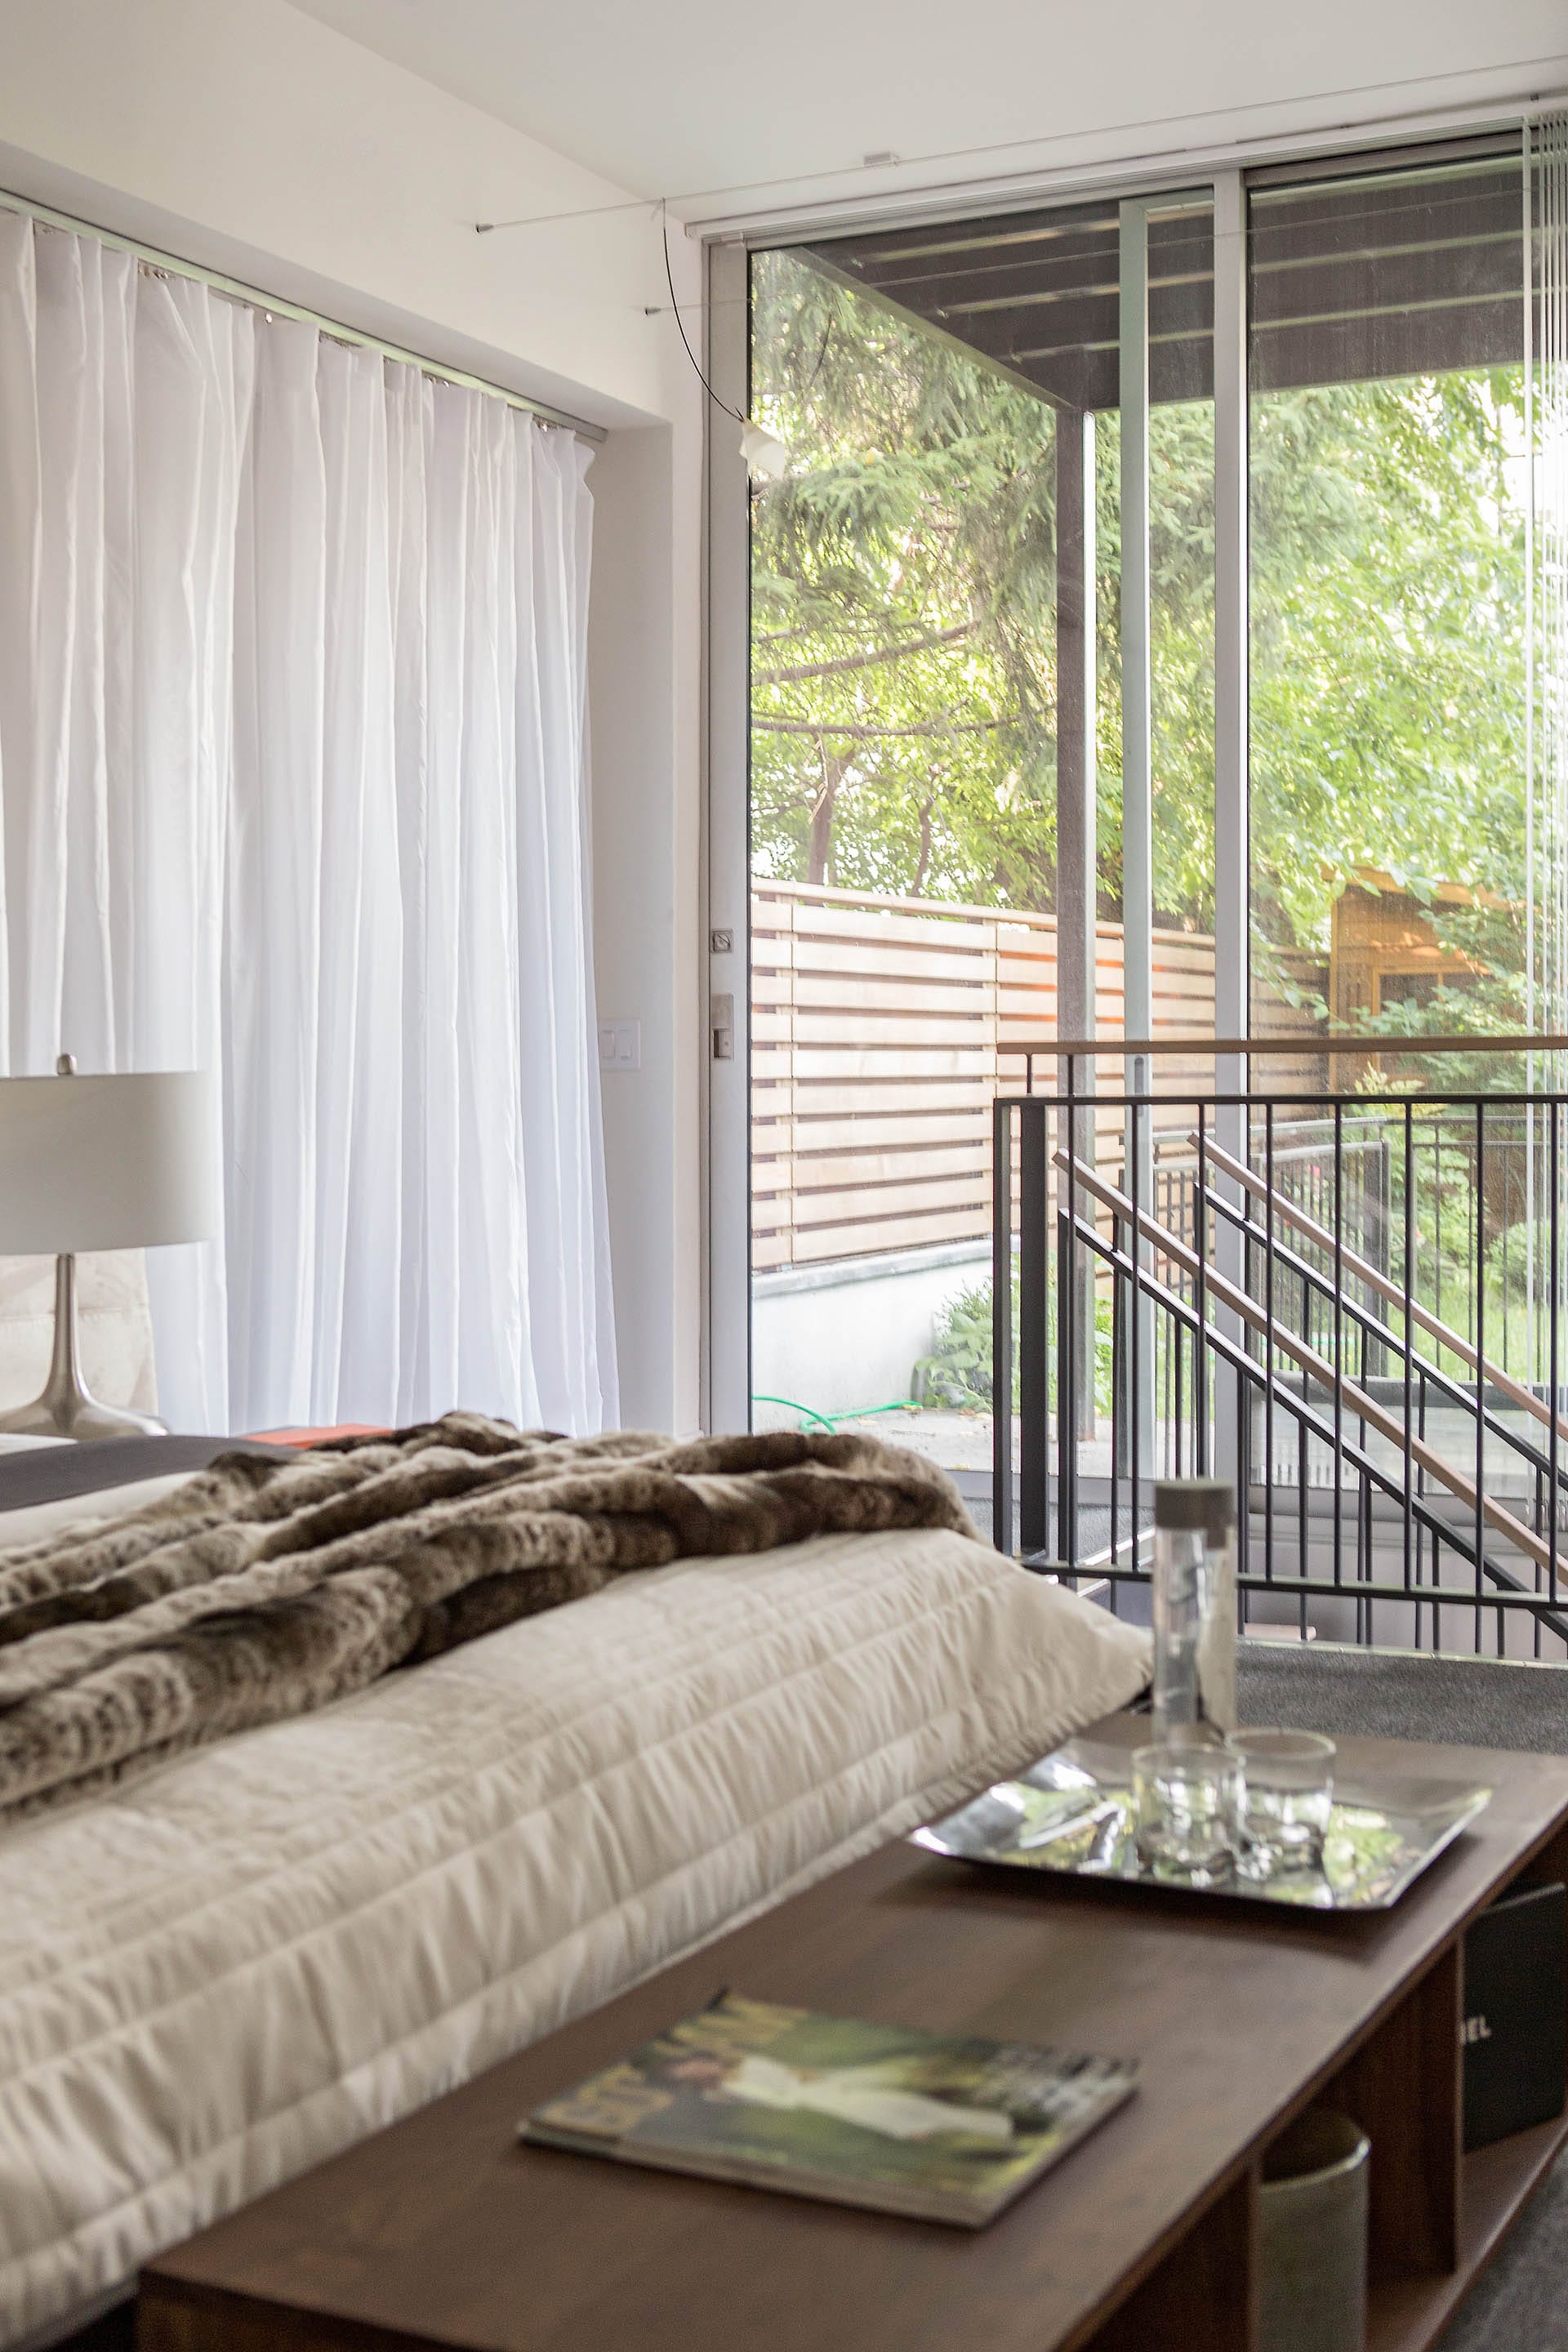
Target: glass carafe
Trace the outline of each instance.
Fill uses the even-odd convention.
[[[1221,1480],[1194,1479],[1156,1482],[1152,1584],[1153,1650],[1153,1725],[1156,1740],[1207,1725],[1221,1735],[1236,1728],[1235,1498],[1231,1486]]]

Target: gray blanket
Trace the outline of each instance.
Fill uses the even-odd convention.
[[[761,1551],[824,1533],[928,1527],[973,1531],[955,1487],[928,1462],[861,1435],[784,1433],[715,1437],[683,1444],[633,1432],[574,1441],[462,1413],[429,1424],[281,1458],[232,1453],[167,1497],[86,1534],[0,1553],[0,1818],[101,1787],[127,1771],[243,1728],[307,1712],[405,1665],[529,1614],[592,1594],[616,1576],[689,1556]]]

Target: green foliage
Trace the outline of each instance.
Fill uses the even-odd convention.
[[[1510,457],[1524,446],[1521,370],[1300,390],[1254,398],[1252,418],[1252,782],[1256,916],[1271,936],[1327,950],[1331,903],[1359,868],[1381,869],[1440,917],[1435,892],[1446,881],[1516,907],[1524,898],[1524,515],[1510,482]],[[1506,961],[1516,971],[1521,961],[1516,938]]]
[[[1055,673],[1055,416],[1046,403],[967,353],[783,251],[755,257],[754,409],[792,449],[790,473],[754,501],[753,848],[761,874],[1032,909],[1054,904],[1057,695]],[[1360,870],[1385,871],[1453,933],[1463,918],[1435,895],[1445,881],[1472,890],[1490,927],[1467,1025],[1517,1020],[1524,888],[1522,373],[1504,370],[1259,394],[1252,413],[1252,810],[1256,950],[1273,958],[1283,993],[1305,993],[1280,952],[1327,950],[1333,902]],[[1212,921],[1214,877],[1214,455],[1211,406],[1159,404],[1151,418],[1155,896],[1164,919],[1201,928]],[[1100,908],[1112,915],[1120,902],[1119,463],[1115,416],[1097,426],[1098,742]]]
[[[987,1412],[993,1410],[992,1283],[986,1281],[956,1293],[945,1302],[933,1321],[932,1350],[916,1363],[912,1381],[913,1393],[924,1405]],[[1112,1350],[1112,1304],[1109,1294],[1100,1294],[1095,1301],[1095,1370],[1097,1412],[1105,1418],[1111,1414]],[[1016,1272],[1013,1280],[1013,1329],[1019,1329],[1019,1286]],[[1012,1410],[1019,1408],[1018,1366],[1015,1360]]]
[[[755,502],[752,836],[760,872],[871,889],[1034,906],[1050,903],[1054,858],[1055,688],[1052,656],[1054,417],[1047,405],[783,253],[756,259],[758,412],[804,461]]]
[[[924,1404],[989,1412],[993,1403],[992,1284],[987,1281],[952,1295],[934,1318],[931,1352],[917,1360],[912,1380],[913,1392]],[[1016,1276],[1013,1285],[1015,1318],[1017,1313],[1018,1287]],[[1015,1368],[1015,1411],[1017,1382]]]

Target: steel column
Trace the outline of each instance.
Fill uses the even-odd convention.
[[[1097,882],[1097,625],[1095,503],[1096,458],[1094,415],[1066,409],[1056,421],[1057,841],[1056,873],[1058,1026],[1060,1034],[1078,1040],[1093,1037],[1096,1019]],[[1069,1391],[1079,1399],[1079,1437],[1094,1436],[1094,1268],[1085,1259],[1072,1312],[1076,1360]],[[1092,1162],[1096,1150],[1093,1109],[1073,1119],[1068,1149]],[[1096,1078],[1092,1059],[1079,1063],[1072,1090],[1093,1100]],[[1068,1076],[1064,1066],[1058,1082],[1066,1088]]]
[[[1151,585],[1149,434],[1148,204],[1129,199],[1120,210],[1120,407],[1122,918],[1124,939],[1124,1034],[1140,1039],[1152,1034],[1152,898]],[[1146,1092],[1151,1076],[1148,1061],[1140,1055],[1129,1065],[1125,1080],[1130,1095]]]
[[[1215,1034],[1220,1036],[1244,1037],[1249,1031],[1249,782],[1247,261],[1246,193],[1241,174],[1237,171],[1215,177],[1214,218],[1215,532]],[[1241,1570],[1247,1568],[1248,1407],[1235,1370],[1222,1360],[1215,1370],[1215,1472],[1237,1490]],[[1246,1107],[1220,1102],[1215,1109],[1215,1140],[1237,1161],[1248,1160]],[[1245,1282],[1245,1243],[1239,1227],[1225,1218],[1216,1237],[1216,1264],[1234,1285]],[[1216,1057],[1215,1094],[1241,1096],[1249,1083],[1247,1056]],[[1231,1340],[1243,1337],[1237,1318],[1223,1309],[1216,1319]],[[1218,1189],[1239,1208],[1242,1200],[1234,1181],[1221,1178]]]

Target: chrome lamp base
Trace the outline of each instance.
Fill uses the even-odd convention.
[[[153,1416],[103,1404],[89,1394],[81,1378],[78,1349],[74,1255],[57,1257],[55,1331],[48,1381],[40,1395],[23,1406],[0,1413],[0,1435],[26,1435],[85,1442],[168,1434],[166,1424]]]

